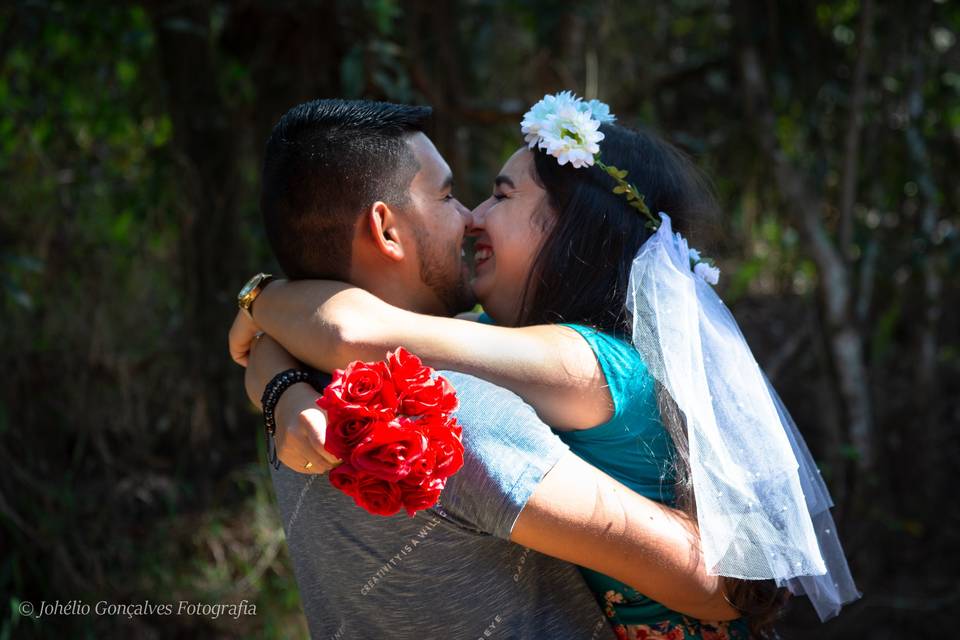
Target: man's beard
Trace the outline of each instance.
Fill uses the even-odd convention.
[[[446,248],[440,243],[432,241],[432,237],[427,229],[421,227],[416,230],[415,236],[420,262],[420,277],[423,282],[437,297],[450,315],[471,309],[475,304],[475,298],[463,272],[461,256],[454,244]]]

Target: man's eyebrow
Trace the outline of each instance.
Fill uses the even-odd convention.
[[[496,177],[494,181],[496,187],[500,187],[501,185],[506,184],[509,188],[514,189],[516,188],[514,183],[511,178],[506,175],[501,174]]]

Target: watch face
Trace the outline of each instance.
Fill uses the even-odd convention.
[[[239,298],[243,298],[251,293],[259,283],[261,279],[260,275],[255,276],[245,284],[238,295]]]
[[[238,301],[242,301],[246,298],[251,295],[254,290],[262,283],[266,276],[266,274],[260,273],[251,278],[244,286],[238,294]]]

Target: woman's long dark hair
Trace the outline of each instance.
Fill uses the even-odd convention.
[[[645,216],[628,205],[624,195],[613,194],[614,180],[596,166],[576,169],[569,165],[560,166],[556,159],[540,151],[534,151],[534,179],[546,192],[551,213],[546,239],[534,261],[522,298],[519,325],[528,325],[566,322],[591,326],[605,332],[629,336],[632,322],[625,308],[630,269],[635,254],[650,234]],[[613,125],[602,125],[601,157],[606,164],[628,171],[627,179],[637,187],[651,211],[669,213],[674,227],[697,247],[717,229],[718,208],[708,181],[685,154],[656,135]],[[770,581],[749,581],[729,579],[724,579],[728,601],[747,618],[755,634],[767,637],[785,605],[787,593]],[[696,519],[696,505],[691,476],[685,420],[667,392],[657,383],[657,398],[662,420],[674,445],[673,477],[675,506]]]

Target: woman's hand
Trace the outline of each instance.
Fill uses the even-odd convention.
[[[274,438],[278,459],[289,468],[300,473],[313,474],[323,474],[340,464],[340,460],[325,450],[324,443],[327,423],[325,412],[316,406],[316,400],[320,395],[307,383],[298,383],[290,387],[281,397],[275,410],[275,414],[277,426]]]
[[[320,394],[307,383],[299,383],[291,386],[283,393],[275,408],[276,430],[274,437],[278,459],[289,468],[300,473],[322,474],[339,464],[339,460],[324,448],[326,428],[326,415],[315,403]],[[245,374],[245,385],[248,396],[253,404],[260,408],[260,398],[265,387],[275,375],[287,369],[300,367],[300,363],[287,353],[278,343],[268,336],[264,335],[252,341]]]
[[[247,367],[250,350],[255,338],[263,332],[255,323],[250,315],[241,309],[237,314],[228,334],[229,352],[232,359],[241,366]]]

